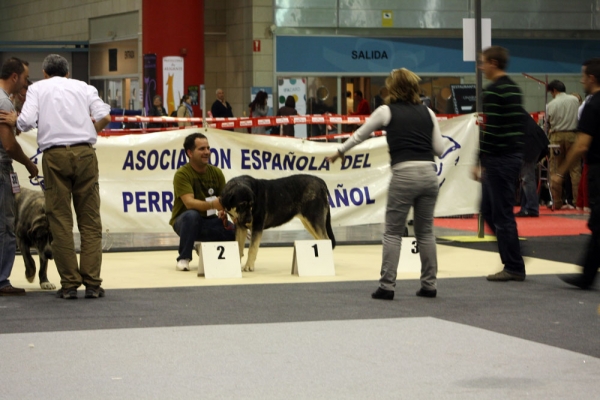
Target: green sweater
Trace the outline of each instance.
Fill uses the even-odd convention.
[[[483,93],[483,104],[484,122],[480,130],[480,157],[519,153],[523,153],[525,116],[522,111],[522,93],[517,84],[506,75],[501,77],[487,87]]]

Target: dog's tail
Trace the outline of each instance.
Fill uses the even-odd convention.
[[[332,249],[334,249],[336,245],[336,241],[332,230],[331,223],[331,215],[330,208],[328,208],[326,218],[326,228],[327,234],[330,239],[332,243]]]

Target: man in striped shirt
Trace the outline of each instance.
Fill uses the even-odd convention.
[[[522,161],[525,116],[521,110],[522,100],[522,93],[517,84],[508,77],[505,71],[508,61],[508,50],[498,46],[493,46],[482,51],[479,67],[486,78],[493,82],[483,90],[483,122],[480,128],[480,153],[482,192],[481,212],[486,222],[496,235],[500,255],[504,268],[498,273],[487,276],[487,281],[523,281],[526,275],[524,262],[521,253],[513,207],[515,203],[516,182],[518,182]]]

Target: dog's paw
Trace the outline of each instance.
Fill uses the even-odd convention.
[[[247,264],[243,267],[242,271],[247,272],[253,272],[254,270],[254,265],[251,265]]]
[[[57,287],[53,284],[49,282],[41,282],[40,285],[41,289],[46,290],[55,290],[56,288]]]
[[[35,277],[35,273],[34,271],[33,275],[30,276],[26,274],[25,276],[28,282],[31,283],[34,281]]]

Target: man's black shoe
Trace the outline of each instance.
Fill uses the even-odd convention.
[[[522,210],[515,214],[515,217],[539,217],[539,214],[535,214],[527,212],[527,211]]]
[[[420,290],[416,292],[416,295],[422,297],[435,298],[437,294],[437,290],[435,289],[431,290],[427,290],[422,288]]]
[[[559,279],[560,279],[566,283],[580,288],[585,290],[590,289],[591,285],[591,283],[585,282],[581,274],[570,274],[568,275],[558,275]]]
[[[371,295],[373,299],[389,300],[393,300],[394,296],[394,291],[387,290],[380,288],[379,288],[374,292]]]

